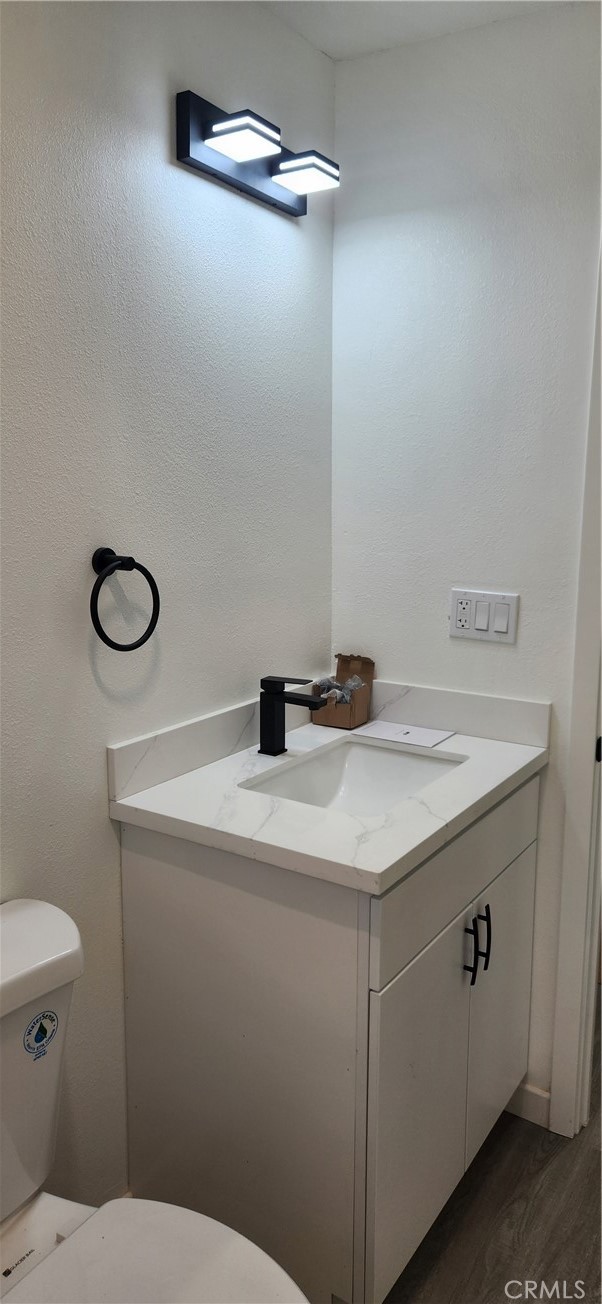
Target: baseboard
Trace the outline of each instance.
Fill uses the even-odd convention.
[[[539,1088],[528,1083],[521,1083],[514,1094],[507,1106],[507,1111],[538,1125],[545,1128],[549,1128],[550,1102],[550,1092]]]

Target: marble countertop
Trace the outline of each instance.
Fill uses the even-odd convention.
[[[110,802],[110,817],[121,821],[378,895],[383,893],[544,766],[549,756],[546,748],[456,734],[425,753],[423,748],[403,748],[411,752],[467,758],[414,796],[403,800],[385,814],[364,817],[333,808],[322,808],[238,786],[248,780],[298,760],[309,752],[339,740],[342,732],[310,723],[287,733],[287,756],[274,758],[258,754],[256,745],[132,795]]]

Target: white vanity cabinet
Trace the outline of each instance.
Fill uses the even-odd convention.
[[[370,994],[368,1098],[366,1241],[366,1300],[382,1301],[406,1265],[499,1116],[527,1069],[535,865],[535,844],[531,845],[428,945],[382,991]],[[474,966],[475,918],[479,932],[479,963],[473,985],[468,970]]]
[[[536,850],[532,844],[489,887],[472,907],[475,912],[488,905],[491,913],[491,957],[488,971],[480,970],[475,985],[469,988],[470,1010],[466,1129],[466,1167],[471,1162],[526,1071],[528,1049]]]
[[[383,1300],[464,1173],[467,1070],[469,1047],[469,998],[461,961],[464,950],[464,916],[458,918],[408,965],[382,992],[370,994],[366,1231],[366,1300]]]
[[[535,776],[380,897],[129,824],[122,825],[122,852],[130,1166],[133,1195],[184,1204],[222,1220],[258,1243],[290,1273],[313,1304],[381,1304],[525,1074],[527,1064],[538,788]],[[490,915],[490,958],[480,956],[476,981],[471,986],[472,919]],[[487,922],[479,918],[479,949],[486,951]]]

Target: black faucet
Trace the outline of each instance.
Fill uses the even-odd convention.
[[[285,744],[285,704],[303,706],[313,712],[328,704],[326,698],[285,691],[286,684],[309,684],[311,680],[304,678],[269,676],[261,679],[260,710],[260,753],[275,756],[279,755],[287,751]]]

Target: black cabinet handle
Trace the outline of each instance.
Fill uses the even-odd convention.
[[[486,937],[485,951],[479,951],[479,954],[484,960],[483,968],[485,972],[489,966],[491,956],[492,936],[491,909],[488,903],[485,907],[485,914],[477,914],[477,919],[483,921],[486,925],[487,930]]]
[[[464,964],[463,969],[471,974],[471,986],[475,986],[478,970],[478,965],[479,957],[482,953],[479,949],[478,920],[477,916],[473,917],[471,927],[465,927],[464,932],[472,936],[473,940],[473,961],[472,965]]]
[[[473,964],[463,966],[464,970],[471,974],[471,986],[475,985],[478,973],[478,966],[479,958],[484,959],[483,972],[488,969],[491,957],[492,933],[491,911],[488,903],[484,909],[484,913],[479,913],[473,917],[471,927],[465,927],[464,932],[473,938]],[[479,920],[485,923],[487,928],[485,950],[480,949],[479,928]]]

